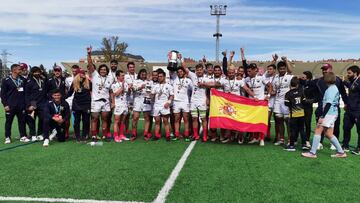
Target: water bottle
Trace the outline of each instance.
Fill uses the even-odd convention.
[[[102,141],[96,142],[93,141],[89,143],[88,144],[93,147],[96,146],[103,146],[103,142]]]

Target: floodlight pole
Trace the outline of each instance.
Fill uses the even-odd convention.
[[[227,5],[210,5],[210,10],[211,8],[210,14],[216,16],[216,33],[212,35],[216,38],[216,51],[215,49],[216,62],[219,62],[220,37],[222,37],[222,35],[220,32],[220,16],[222,15],[226,15],[226,11]]]

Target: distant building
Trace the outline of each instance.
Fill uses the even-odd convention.
[[[102,51],[97,50],[92,52],[92,59],[94,62],[95,63],[103,63],[108,61],[105,61],[105,58]],[[140,55],[135,55],[127,53],[124,53],[124,57],[128,58],[127,59],[127,61],[130,61],[142,63],[146,60]],[[81,63],[86,61],[86,58],[83,58],[78,61]]]

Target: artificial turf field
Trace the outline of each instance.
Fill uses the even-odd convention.
[[[13,139],[13,143],[9,145],[3,145],[4,127],[4,114],[1,109],[0,178],[0,197],[11,197],[63,198],[151,202],[155,200],[158,194],[190,143],[181,140],[168,143],[164,140],[144,142],[141,138],[133,142],[118,143],[110,142],[98,147],[93,147],[70,140],[64,143],[51,142],[50,147],[44,149],[41,142],[23,145],[17,140]],[[360,196],[360,158],[349,153],[347,159],[336,159],[330,158],[331,152],[326,141],[325,149],[319,151],[317,160],[300,158],[300,150],[293,152],[286,152],[280,147],[267,142],[265,148],[257,145],[246,145],[197,142],[175,182],[167,197],[165,202],[342,202],[359,202]],[[17,126],[13,126],[13,138],[18,137]],[[357,137],[353,129],[352,143],[354,147]]]

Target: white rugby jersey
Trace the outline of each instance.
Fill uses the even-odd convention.
[[[139,100],[139,101],[143,102],[145,96],[150,96],[152,87],[153,85],[153,81],[148,80],[144,80],[138,79],[139,80],[135,80],[133,85],[134,89],[134,96],[135,100]],[[141,86],[142,86],[145,85],[145,87],[144,88],[140,90]]]
[[[266,99],[265,98],[265,89],[267,84],[267,80],[266,80],[265,76],[256,75],[256,76],[252,78],[248,77],[245,80],[246,83],[250,89],[254,93],[254,97],[260,100]]]
[[[115,100],[115,106],[127,105],[126,95],[127,91],[128,93],[128,88],[129,88],[127,83],[126,82],[122,83],[118,81],[117,81],[111,85],[112,92],[114,93],[116,92],[120,89],[124,89],[124,92],[121,94],[117,96],[114,96]]]
[[[112,81],[112,83],[116,83],[117,82],[116,71],[114,72],[110,70],[108,75],[111,77]]]
[[[224,78],[223,77],[220,81],[220,83],[223,87],[224,92],[229,93],[231,93],[237,95],[241,95],[241,87],[242,89],[245,85],[245,84],[244,80],[238,80],[235,78],[231,80]]]
[[[154,106],[159,107],[163,107],[166,102],[168,101],[169,97],[169,96],[173,96],[174,94],[173,86],[172,85],[168,83],[162,84],[157,83],[157,84],[153,86],[151,93],[151,94],[155,95],[155,99]]]
[[[290,82],[293,77],[294,76],[286,73],[284,76],[279,76],[279,74],[276,75],[274,79],[274,83],[276,95],[275,98],[277,100],[281,99],[282,101],[285,97],[285,95],[290,89]]]
[[[100,99],[104,99],[107,101],[109,101],[110,97],[110,89],[112,84],[112,80],[110,76],[108,75],[104,77],[100,76],[100,74],[95,70],[92,74],[92,100],[95,101],[96,101]]]
[[[135,72],[134,75],[132,75],[128,73],[126,73],[125,76],[125,82],[130,86],[134,85],[134,83],[137,79],[137,75]],[[127,95],[127,99],[129,103],[133,103],[134,101],[134,95],[132,91],[128,91]]]
[[[192,80],[186,77],[182,78],[176,77],[175,78],[171,80],[173,88],[174,94],[174,101],[180,101],[188,103],[189,101],[189,91],[193,90],[192,89]]]
[[[191,79],[193,88],[192,87],[191,102],[206,102],[206,91],[207,91],[206,87],[200,87],[199,88],[198,83],[207,83],[212,81],[205,76],[198,77],[195,73],[191,72],[189,72],[189,78]]]

